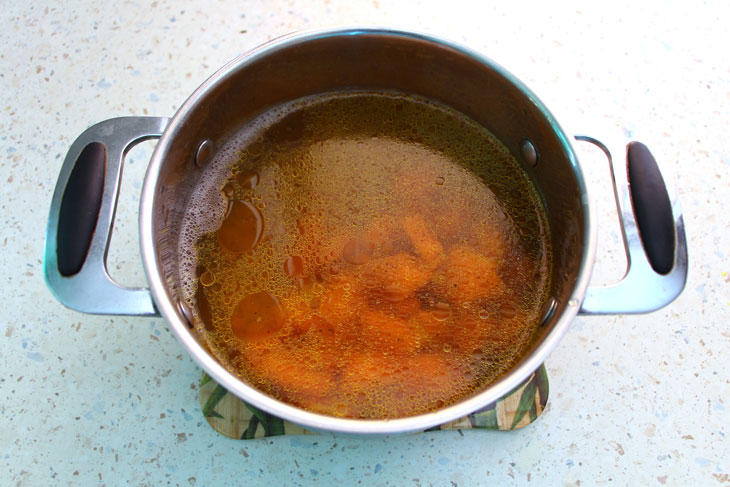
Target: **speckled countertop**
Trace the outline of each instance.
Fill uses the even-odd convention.
[[[137,1],[4,2],[0,12],[0,167],[2,222],[0,233],[1,294],[4,300],[0,340],[0,485],[259,485],[482,485],[730,485],[730,386],[728,369],[730,352],[730,262],[728,258],[730,74],[726,2],[616,2],[557,4],[412,1],[265,1],[225,2]],[[298,29],[364,23],[414,29],[445,37],[477,49],[506,67],[535,91],[569,132],[646,141],[680,194],[689,239],[690,273],[685,291],[669,308],[644,316],[579,317],[547,362],[552,394],[546,413],[534,424],[518,432],[453,431],[386,438],[288,437],[242,442],[225,439],[210,429],[201,415],[197,386],[201,372],[168,330],[164,320],[89,316],[64,309],[45,287],[42,269],[43,239],[51,196],[66,150],[77,135],[94,122],[125,114],[170,116],[202,81],[231,58],[279,35]],[[109,263],[111,273],[124,284],[141,285],[145,282],[138,251],[136,217],[139,192],[153,142],[147,142],[129,153]],[[596,282],[621,274],[617,228],[609,223],[602,227]],[[607,223],[611,206],[605,164],[591,148],[577,147],[597,187],[598,211]]]

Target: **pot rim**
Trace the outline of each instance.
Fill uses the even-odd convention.
[[[421,431],[468,415],[496,401],[518,385],[540,366],[555,348],[578,312],[587,288],[596,254],[597,237],[594,210],[590,204],[589,191],[570,139],[538,97],[518,79],[501,66],[480,53],[442,38],[417,32],[378,27],[342,27],[322,30],[310,30],[297,32],[274,39],[230,61],[203,82],[181,106],[171,119],[153,153],[145,178],[141,194],[139,223],[141,255],[153,298],[161,315],[165,318],[174,334],[201,367],[224,388],[256,407],[308,429],[362,435],[378,435]],[[153,204],[157,191],[158,178],[167,152],[179,128],[184,124],[192,109],[214,86],[246,66],[278,51],[304,42],[335,36],[353,36],[366,34],[414,39],[450,48],[494,70],[522,92],[535,106],[550,124],[568,156],[580,190],[584,229],[583,254],[571,296],[557,322],[533,351],[520,364],[484,390],[462,401],[432,412],[403,418],[370,420],[341,418],[310,412],[275,399],[245,384],[214,359],[192,335],[176,304],[166,291],[164,278],[158,267],[159,258],[155,250],[153,228]]]

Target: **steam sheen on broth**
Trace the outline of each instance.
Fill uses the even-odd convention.
[[[389,418],[416,415],[448,405],[483,388],[504,374],[529,344],[535,332],[548,287],[550,245],[545,216],[537,194],[513,156],[496,138],[464,115],[426,99],[403,94],[379,92],[350,92],[326,94],[295,101],[260,116],[233,138],[205,171],[202,190],[189,201],[181,242],[187,297],[195,310],[197,328],[218,360],[249,384],[281,400],[318,413],[355,418]]]

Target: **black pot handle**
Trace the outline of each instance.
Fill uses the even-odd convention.
[[[70,147],[61,170],[52,201],[45,240],[44,272],[48,286],[58,300],[70,308],[87,313],[101,314],[158,316],[150,291],[145,288],[126,288],[115,282],[107,271],[106,262],[121,178],[124,155],[135,145],[147,139],[160,137],[168,123],[168,118],[144,117],[123,117],[106,120],[91,127],[82,133]]]
[[[647,147],[640,142],[633,141],[627,145],[627,168],[629,188],[635,216],[640,236],[649,261],[653,269],[660,274],[665,275],[669,273],[673,267],[676,250],[675,228],[670,199],[663,179],[655,159]]]
[[[70,174],[61,200],[58,219],[57,246],[56,250],[58,269],[62,276],[69,277],[78,273],[81,269],[88,253],[98,218],[103,196],[104,178],[106,166],[106,146],[99,142],[91,142],[82,149]]]
[[[576,136],[577,140],[589,142],[600,148],[608,158],[617,206],[627,255],[628,267],[623,279],[618,283],[608,286],[588,288],[580,308],[580,314],[621,314],[644,313],[656,310],[672,302],[682,291],[686,283],[688,268],[687,246],[681,209],[677,198],[671,198],[654,157],[646,146],[638,141],[627,144],[626,157],[626,177],[619,182],[616,177],[613,159],[607,147],[596,139],[586,136]]]

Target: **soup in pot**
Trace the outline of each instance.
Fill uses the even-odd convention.
[[[537,192],[515,158],[493,135],[464,115],[430,100],[400,93],[355,91],[314,96],[290,102],[260,115],[230,140],[206,169],[200,189],[188,203],[181,245],[186,298],[194,307],[198,330],[217,359],[245,382],[274,397],[313,412],[351,418],[391,418],[415,415],[441,408],[481,390],[507,372],[529,345],[539,323],[549,285],[550,245],[547,220]]]

